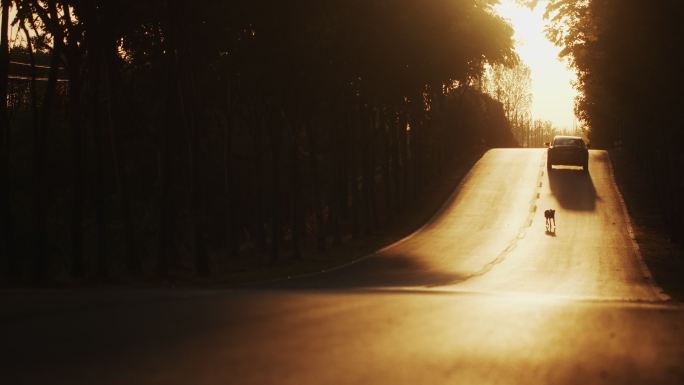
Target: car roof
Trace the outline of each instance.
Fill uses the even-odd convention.
[[[554,141],[556,139],[584,139],[578,136],[575,136],[559,135],[554,137]]]

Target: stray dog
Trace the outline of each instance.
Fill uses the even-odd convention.
[[[545,223],[547,230],[553,227],[555,228],[555,210],[553,209],[549,209],[544,211],[545,221]]]
[[[555,223],[555,210],[553,209],[549,209],[544,211],[546,229],[547,229],[548,232],[551,228],[555,228],[556,224]]]

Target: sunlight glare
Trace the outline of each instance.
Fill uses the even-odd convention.
[[[516,50],[522,61],[531,69],[533,99],[531,113],[533,119],[550,120],[556,127],[569,129],[574,127],[576,120],[573,108],[574,102],[577,92],[572,85],[576,78],[575,73],[558,56],[560,49],[546,39],[544,30],[546,22],[543,17],[547,1],[541,0],[533,10],[518,4],[513,0],[502,0],[495,8],[496,12],[511,23],[515,31],[514,37],[516,46]]]

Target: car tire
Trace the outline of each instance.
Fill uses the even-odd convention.
[[[553,164],[547,161],[547,169],[548,173],[551,173],[553,170],[552,165],[553,167]]]
[[[583,167],[583,172],[588,174],[589,170],[588,162],[586,163],[584,163],[582,167]]]

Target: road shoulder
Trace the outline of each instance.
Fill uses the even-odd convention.
[[[648,183],[644,183],[644,176],[639,172],[639,168],[628,157],[623,151],[612,149],[609,153],[613,165],[616,182],[622,194],[631,219],[635,238],[644,261],[652,274],[655,281],[668,294],[675,300],[680,302],[684,300],[684,282],[681,278],[684,274],[684,247],[670,241],[668,236],[667,227],[660,213],[660,209],[657,198]]]

